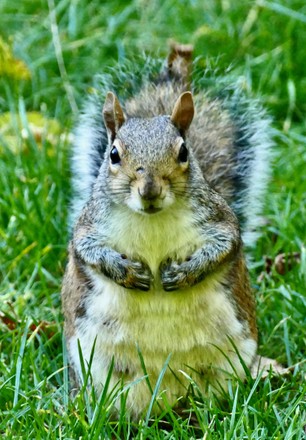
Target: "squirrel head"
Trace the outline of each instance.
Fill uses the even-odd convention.
[[[113,93],[108,92],[103,109],[103,116],[109,139],[109,146],[106,152],[104,165],[107,166],[108,186],[114,201],[121,204],[126,204],[130,209],[143,214],[152,214],[163,210],[184,197],[188,183],[190,160],[190,152],[185,141],[185,134],[191,124],[194,114],[194,107],[191,92],[185,92],[180,95],[174,106],[171,116],[165,115],[148,118],[126,118],[117,98]]]

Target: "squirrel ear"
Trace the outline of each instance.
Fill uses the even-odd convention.
[[[106,96],[105,102],[103,108],[103,116],[106,128],[110,137],[113,142],[119,129],[125,121],[124,113],[117,98],[114,93],[108,92]]]
[[[187,91],[187,92],[182,93],[176,102],[171,116],[171,120],[173,124],[177,127],[182,134],[188,129],[192,121],[194,114],[194,106],[191,92]]]

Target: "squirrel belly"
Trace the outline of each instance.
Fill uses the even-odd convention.
[[[157,413],[163,408],[163,398],[172,406],[186,393],[192,378],[204,394],[224,388],[231,372],[241,378],[245,376],[244,366],[251,367],[256,354],[257,334],[255,304],[243,253],[243,240],[253,234],[252,225],[258,222],[262,196],[269,172],[270,139],[269,122],[257,104],[244,101],[240,94],[226,98],[219,96],[211,97],[207,91],[198,91],[194,95],[189,91],[190,47],[175,46],[168,59],[168,66],[156,82],[144,80],[139,90],[127,98],[123,109],[115,93],[104,90],[104,106],[94,98],[76,131],[77,139],[73,154],[73,181],[75,196],[72,202],[73,232],[69,247],[69,259],[62,286],[62,297],[67,343],[71,366],[81,384],[82,378],[79,351],[80,345],[85,364],[90,363],[90,371],[94,386],[98,392],[102,390],[113,362],[110,390],[121,381],[128,387],[127,406],[133,418],[139,418],[150,404],[151,396],[141,358],[153,390],[165,362],[169,361],[160,386],[162,395],[152,410]]]
[[[124,378],[124,384],[133,383],[144,376],[138,353],[140,349],[153,389],[167,357],[171,354],[169,365],[172,371],[179,376],[179,381],[167,369],[160,388],[165,391],[168,404],[173,405],[179,397],[185,394],[189,383],[183,373],[194,379],[204,394],[209,383],[215,391],[221,386],[226,386],[227,372],[244,376],[244,370],[235,349],[239,352],[246,365],[251,365],[256,352],[257,342],[256,325],[252,316],[245,316],[237,299],[240,293],[242,300],[246,300],[249,293],[245,291],[243,271],[247,271],[238,255],[237,260],[227,264],[193,287],[176,292],[165,292],[159,280],[146,292],[121,287],[107,277],[91,268],[85,267],[86,279],[90,281],[90,292],[86,287],[86,296],[76,299],[76,303],[81,300],[83,314],[74,317],[74,331],[68,339],[71,360],[81,377],[78,347],[79,341],[84,359],[89,362],[94,343],[95,347],[91,368],[91,372],[95,387],[99,392],[103,388],[112,360],[114,364],[111,387]],[[185,258],[197,246],[201,246],[203,239],[199,233],[195,233],[193,213],[172,211],[163,215],[143,216],[119,209],[118,220],[114,214],[107,234],[115,238],[111,245],[119,245],[131,254],[139,254],[148,261],[154,275],[160,261],[169,253],[175,252],[179,258]],[[127,404],[133,417],[138,418],[146,409],[152,395],[144,379],[129,389]],[[241,278],[231,283],[238,269]],[[121,215],[128,221],[122,224]],[[193,231],[183,235],[181,231]],[[118,221],[121,226],[121,230],[116,226]]]
[[[125,385],[132,384],[128,396],[127,407],[133,418],[138,418],[147,408],[151,398],[150,392],[144,378],[145,373],[141,365],[138,349],[143,357],[149,379],[154,389],[159,375],[170,353],[171,355],[169,366],[173,372],[167,370],[163,379],[160,390],[165,390],[167,403],[173,406],[181,396],[185,395],[189,382],[184,373],[193,379],[198,385],[203,394],[207,394],[208,383],[216,393],[220,390],[219,386],[226,388],[226,382],[234,372],[242,379],[245,374],[240,360],[235,352],[236,348],[246,365],[251,365],[255,355],[257,346],[254,335],[249,334],[247,327],[240,322],[232,305],[228,298],[228,293],[221,285],[222,278],[212,277],[212,279],[184,293],[168,293],[166,297],[157,291],[149,294],[131,291],[127,294],[124,288],[114,285],[109,281],[95,280],[91,299],[86,300],[85,305],[89,318],[85,316],[77,319],[75,333],[68,340],[71,360],[80,376],[82,376],[79,357],[78,342],[79,340],[85,362],[90,362],[93,346],[95,346],[91,367],[91,373],[94,385],[98,393],[102,391],[113,359],[114,367],[110,389],[123,379]],[[142,379],[137,385],[133,383]]]
[[[167,357],[171,354],[169,366],[179,379],[167,370],[162,381],[161,390],[166,390],[164,397],[170,405],[175,404],[178,398],[186,393],[188,382],[184,374],[192,378],[205,394],[209,383],[216,393],[220,386],[225,386],[230,373],[238,374],[242,379],[244,371],[236,349],[247,366],[251,365],[256,352],[257,340],[254,306],[243,259],[240,254],[232,261],[223,265],[204,280],[192,287],[174,292],[164,292],[158,273],[160,262],[169,255],[175,254],[178,260],[182,260],[205,244],[205,238],[196,227],[196,216],[188,204],[185,209],[172,207],[164,212],[152,215],[143,215],[131,212],[128,208],[120,207],[114,210],[111,220],[102,222],[101,237],[106,234],[109,245],[132,256],[136,255],[147,261],[155,280],[147,292],[122,287],[91,267],[81,265],[81,271],[86,273],[78,281],[78,290],[72,289],[74,297],[66,306],[66,324],[70,329],[67,333],[71,362],[81,378],[81,371],[78,346],[79,341],[84,360],[89,362],[94,344],[95,346],[91,367],[91,373],[97,392],[102,390],[113,358],[114,364],[111,387],[123,379],[126,385],[134,383],[144,376],[138,353],[140,349],[153,389]],[[127,406],[133,418],[138,418],[146,409],[152,396],[144,378],[128,391]],[[76,279],[77,274],[70,274],[68,269],[63,294],[65,298],[65,289],[71,289],[71,278]],[[72,316],[69,327],[68,308]],[[84,287],[84,295],[80,295],[80,287]],[[252,304],[247,313],[247,301]],[[74,262],[74,268],[80,263]],[[237,270],[241,276],[236,276]]]

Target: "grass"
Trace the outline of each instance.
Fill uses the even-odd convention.
[[[195,392],[191,402],[198,427],[171,410],[164,416],[164,425],[144,420],[138,425],[130,421],[124,409],[124,395],[119,396],[123,405],[119,421],[111,421],[109,397],[102,395],[99,400],[82,390],[73,401],[68,394],[67,358],[62,336],[62,319],[59,292],[66,259],[67,232],[66,223],[70,191],[69,180],[69,132],[95,75],[102,69],[136,53],[166,54],[165,41],[170,38],[195,44],[196,55],[205,55],[207,64],[218,65],[222,72],[230,63],[236,75],[243,75],[248,88],[259,95],[270,111],[279,130],[272,182],[267,195],[266,212],[267,223],[252,255],[254,263],[251,272],[257,299],[261,354],[275,358],[285,365],[300,364],[305,358],[306,332],[305,311],[306,258],[305,243],[306,195],[306,132],[305,128],[306,88],[304,71],[306,22],[306,7],[302,0],[251,1],[217,0],[199,1],[157,1],[133,0],[129,2],[88,0],[22,0],[16,1],[2,0],[0,7],[0,239],[1,309],[5,317],[0,320],[0,431],[2,438],[55,439],[102,439],[106,438],[171,439],[301,439],[305,438],[306,412],[305,364],[298,365],[289,377],[269,377],[231,385],[226,401],[204,399]],[[281,252],[300,252],[301,260],[281,275],[274,269],[258,278],[264,270],[264,255],[273,259]]]

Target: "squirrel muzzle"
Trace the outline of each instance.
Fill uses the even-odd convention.
[[[162,197],[163,189],[163,184],[156,179],[155,179],[150,175],[140,181],[138,185],[138,193],[142,207],[143,212],[150,214],[158,212],[162,210],[163,206],[162,207],[163,195]]]

